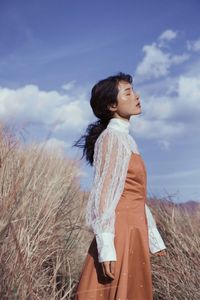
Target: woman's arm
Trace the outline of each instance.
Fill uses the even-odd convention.
[[[162,238],[157,228],[156,223],[149,207],[145,203],[145,209],[147,220],[148,227],[149,243],[149,248],[152,254],[153,254],[164,249],[166,249],[166,247]]]
[[[86,210],[86,223],[92,230],[96,236],[96,239],[98,251],[98,258],[99,262],[108,261],[116,261],[117,259],[114,243],[115,229],[115,209],[118,202],[123,191],[130,155],[121,141],[118,133],[110,130],[106,130],[101,135],[95,145],[94,154],[94,159],[95,175]]]

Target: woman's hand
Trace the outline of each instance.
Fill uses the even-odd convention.
[[[115,271],[115,261],[106,261],[101,263],[103,271],[104,276],[109,277],[113,279],[114,279]]]

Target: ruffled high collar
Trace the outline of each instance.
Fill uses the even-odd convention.
[[[130,122],[127,120],[116,118],[111,118],[107,126],[109,128],[113,128],[122,132],[129,133],[130,131]]]

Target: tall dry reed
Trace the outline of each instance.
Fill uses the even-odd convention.
[[[76,160],[68,159],[63,155],[40,145],[34,144],[26,146],[1,124],[0,129],[0,279],[0,299],[68,299],[74,284],[74,277],[77,272],[74,267],[74,249],[77,249],[81,236],[82,209],[85,199],[85,194],[80,189],[78,175],[81,170]]]
[[[167,247],[167,256],[163,257],[151,257],[152,265],[153,283],[155,300],[166,300],[170,299],[177,300],[196,300],[200,299],[200,232],[199,222],[200,218],[200,204],[196,202],[195,210],[189,210],[186,205],[179,205],[167,200],[165,201],[158,201],[151,205],[151,200],[149,203],[156,219],[157,225],[161,233]]]
[[[79,178],[80,167],[76,160],[69,159],[63,154],[48,150],[40,145],[34,144],[25,147],[8,129],[7,131],[1,124],[0,129],[0,238],[0,299],[32,299],[45,300],[70,299],[78,280],[93,235],[86,230],[84,223],[84,209],[87,201],[88,193],[80,191]],[[156,201],[148,201],[157,223],[158,227],[167,247],[167,255],[163,257],[151,256],[154,296],[154,300],[200,300],[200,286],[199,282],[200,268],[200,229],[199,225],[200,213],[200,208],[197,204],[195,211],[191,212],[176,205],[167,199],[163,201],[156,199]]]
[[[180,207],[169,198],[165,197],[163,200],[159,199],[148,199],[147,202],[155,218],[159,231],[162,236],[167,248],[166,251],[167,256],[155,256],[150,253],[150,257],[152,269],[153,288],[154,300],[200,300],[200,284],[199,280],[200,276],[200,229],[199,225],[200,215],[200,204],[196,203],[195,210],[191,212],[182,206]],[[89,235],[87,240],[85,238],[85,243],[81,248],[86,250],[85,257],[91,240],[91,239]],[[80,271],[82,269],[84,258],[77,267]],[[129,300],[134,300],[134,297]],[[78,276],[76,280],[78,283]]]

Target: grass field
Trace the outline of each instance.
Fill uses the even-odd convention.
[[[78,161],[67,158],[62,152],[48,149],[44,146],[34,144],[24,145],[22,141],[1,124],[0,129],[0,271],[0,299],[37,299],[41,300],[70,299],[76,284],[91,240],[94,236],[84,228],[84,209],[89,193],[81,191],[79,180],[80,167]],[[166,300],[172,299],[189,300],[200,300],[200,285],[199,280],[200,276],[200,229],[199,225],[200,213],[200,208],[197,202],[193,210],[176,205],[168,200],[152,199],[148,201],[156,220],[160,231],[167,247],[167,254],[164,258],[151,256],[154,294],[155,299]]]

